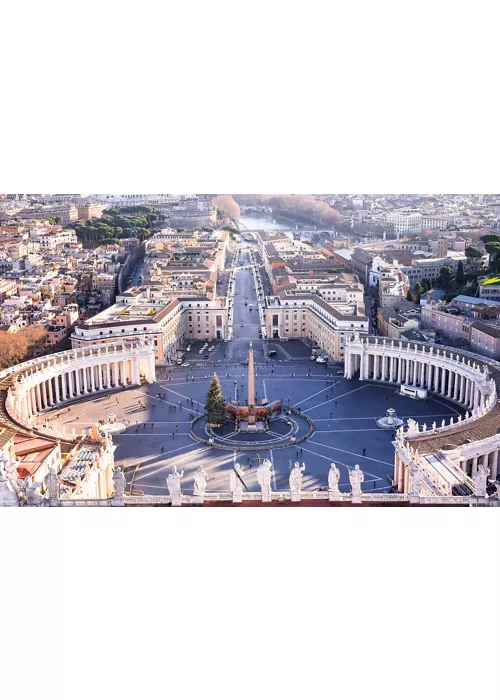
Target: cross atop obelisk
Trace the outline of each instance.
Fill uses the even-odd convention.
[[[250,343],[248,358],[248,407],[255,407],[255,386],[254,365],[254,361],[252,341]]]

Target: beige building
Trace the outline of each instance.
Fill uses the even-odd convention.
[[[149,288],[134,288],[118,296],[115,304],[82,324],[77,326],[72,336],[72,347],[83,347],[97,343],[113,343],[118,340],[129,340],[139,337],[145,337],[151,340],[155,350],[155,360],[157,364],[171,363],[175,361],[178,350],[189,340],[198,340],[209,341],[227,338],[228,328],[228,311],[226,298],[218,298],[211,300],[204,298],[165,298],[160,290],[156,290]]]
[[[321,349],[331,358],[338,361],[343,361],[346,338],[356,331],[363,335],[368,333],[369,320],[366,316],[357,314],[355,305],[343,304],[331,305],[316,295],[288,295],[282,294],[276,297],[269,298],[265,310],[265,318],[266,334],[269,339],[282,339],[297,338],[308,339],[318,344]]]

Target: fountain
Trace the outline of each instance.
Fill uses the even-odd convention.
[[[398,418],[395,409],[389,408],[386,413],[386,416],[376,420],[378,427],[385,429],[389,429],[394,430],[402,425],[403,425],[404,421],[402,419]]]

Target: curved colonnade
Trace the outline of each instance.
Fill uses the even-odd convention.
[[[151,383],[155,380],[155,369],[154,348],[144,340],[135,340],[129,342],[96,345],[81,349],[76,349],[32,360],[13,367],[0,373],[0,380],[10,380],[5,406],[12,419],[29,429],[37,427],[37,417],[44,412],[85,397],[114,389],[140,385],[142,380]],[[51,431],[50,436],[56,436],[55,431]]]
[[[500,363],[465,352],[433,345],[373,337],[363,338],[355,333],[345,344],[345,378],[352,378],[358,371],[360,380],[402,385],[423,389],[456,403],[466,410],[465,417],[451,418],[449,423],[421,425],[410,419],[407,430],[398,429],[395,444],[395,463],[394,484],[398,492],[416,495],[455,495],[464,491],[476,492],[476,476],[480,468],[488,470],[490,481],[497,479],[500,444],[500,406],[498,399],[500,388]],[[416,472],[421,472],[416,479],[411,476]]]

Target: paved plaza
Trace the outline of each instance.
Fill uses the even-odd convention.
[[[391,406],[403,418],[411,417],[429,424],[458,414],[457,406],[432,398],[426,401],[417,401],[397,395],[392,387],[338,377],[332,368],[326,369],[311,362],[290,361],[257,365],[256,390],[271,401],[291,397],[291,404],[308,413],[315,423],[315,433],[298,447],[244,451],[215,449],[195,442],[189,434],[191,416],[201,414],[212,373],[202,369],[157,371],[157,383],[82,402],[48,416],[50,421],[79,432],[112,413],[129,423],[127,431],[114,437],[116,463],[125,469],[129,489],[133,480],[133,492],[167,496],[166,477],[174,464],[184,469],[183,492],[192,494],[193,477],[198,465],[203,464],[210,476],[208,487],[210,491],[228,491],[230,470],[236,462],[242,463],[245,473],[245,484],[249,491],[260,491],[255,475],[259,459],[269,458],[273,465],[273,490],[288,490],[289,463],[298,460],[306,464],[303,489],[326,489],[330,463],[335,461],[341,472],[341,489],[349,490],[348,468],[358,463],[365,474],[364,490],[385,492],[391,489],[386,476],[393,473],[393,432],[377,428],[375,421]],[[246,368],[233,364],[217,368],[226,397],[231,398],[236,386],[244,394],[247,388]]]
[[[248,491],[260,491],[256,476],[259,460],[267,458],[273,464],[272,485],[274,491],[288,490],[290,464],[298,460],[306,465],[303,483],[303,490],[326,489],[330,464],[335,461],[341,472],[340,490],[350,491],[348,470],[358,463],[365,475],[364,491],[390,491],[387,475],[394,472],[393,432],[376,427],[376,419],[384,416],[388,408],[394,408],[401,419],[411,417],[428,425],[459,414],[455,405],[433,397],[426,401],[417,401],[397,395],[395,387],[343,378],[343,365],[335,362],[325,366],[310,360],[311,351],[305,339],[285,342],[259,340],[260,329],[256,293],[248,252],[240,254],[241,267],[236,270],[233,340],[229,342],[216,341],[211,343],[212,351],[202,350],[202,341],[194,341],[186,355],[187,367],[157,368],[156,383],[81,402],[47,415],[49,421],[79,433],[92,424],[113,414],[128,426],[126,432],[115,436],[115,462],[125,470],[129,493],[168,496],[166,478],[174,465],[184,470],[182,485],[184,494],[193,494],[193,475],[201,463],[209,474],[208,491],[228,491],[230,472],[237,461],[243,466]],[[308,414],[315,424],[315,432],[298,446],[275,449],[264,448],[246,451],[210,447],[191,439],[190,426],[193,418],[204,413],[204,403],[213,372],[217,372],[227,401],[237,397],[243,405],[248,389],[247,367],[242,363],[247,359],[250,340],[252,340],[256,369],[255,382],[256,404],[265,398],[270,402],[279,400]]]

